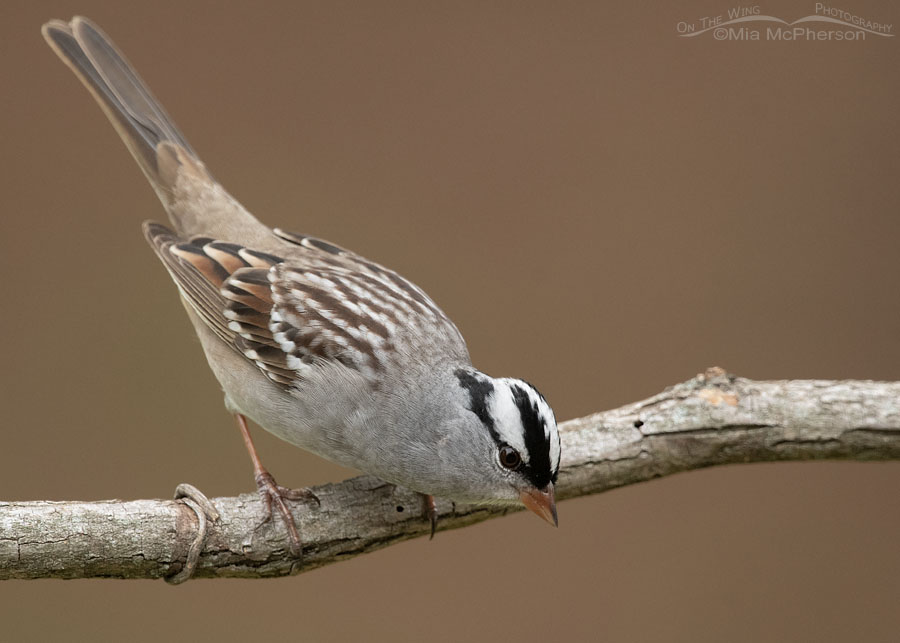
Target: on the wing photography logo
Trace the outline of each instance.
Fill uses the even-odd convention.
[[[814,13],[791,21],[762,13],[759,5],[743,5],[730,8],[723,14],[701,17],[693,21],[680,21],[675,25],[678,36],[688,38],[702,36],[722,41],[758,41],[762,40],[779,41],[863,41],[869,39],[894,37],[891,24],[873,20],[844,9],[817,2],[814,6]]]

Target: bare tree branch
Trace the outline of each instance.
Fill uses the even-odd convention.
[[[783,460],[839,459],[868,460],[900,459],[900,383],[857,381],[752,381],[727,375],[718,368],[643,401],[562,424],[563,462],[557,496],[562,499],[596,493],[678,472],[723,464]],[[180,571],[199,525],[195,513],[182,502],[170,500],[103,501],[99,502],[0,502],[0,578],[168,578]],[[211,524],[196,572],[197,577],[270,577],[302,572],[429,533],[419,495],[366,476],[315,488],[322,506],[292,505],[304,539],[304,557],[301,563],[286,551],[287,535],[278,519],[261,525],[262,507],[257,495],[212,499],[221,519]],[[504,514],[503,509],[465,506],[439,501],[439,529],[458,528]]]

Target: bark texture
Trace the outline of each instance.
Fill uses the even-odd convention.
[[[900,460],[900,383],[861,381],[754,381],[730,376],[717,367],[646,400],[561,424],[562,466],[557,489],[558,500],[582,496],[679,472],[722,464],[785,460],[841,459],[852,460]],[[199,525],[196,513],[181,500],[111,500],[98,502],[0,502],[0,578],[167,578],[180,572]],[[366,476],[314,488],[322,506],[293,503],[292,508],[305,543],[302,561],[289,555],[285,529],[278,518],[263,524],[262,506],[256,494],[212,499],[220,519],[210,523],[194,577],[268,577],[299,573],[429,533],[420,495]],[[456,505],[438,499],[439,529],[458,528],[504,514],[504,509]]]

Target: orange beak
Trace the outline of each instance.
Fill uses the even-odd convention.
[[[520,498],[525,507],[554,526],[558,527],[558,520],[555,499],[554,484],[550,483],[543,490],[531,489],[520,492]]]

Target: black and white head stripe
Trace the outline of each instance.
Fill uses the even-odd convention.
[[[560,443],[554,413],[544,398],[533,386],[521,380],[504,378],[494,379],[479,373],[459,369],[456,374],[462,388],[468,391],[470,398],[470,410],[477,415],[488,429],[498,446],[508,445],[517,450],[522,459],[522,473],[535,487],[542,488],[556,480],[560,459]]]

